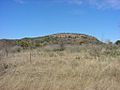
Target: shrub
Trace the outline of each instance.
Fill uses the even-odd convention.
[[[120,40],[119,40],[115,42],[116,45],[120,45]]]
[[[19,40],[21,41],[16,41],[16,44],[19,46],[23,47],[25,49],[29,47],[33,47],[33,44],[28,41],[23,41]]]

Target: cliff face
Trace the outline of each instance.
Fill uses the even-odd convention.
[[[49,36],[57,39],[58,43],[61,41],[64,43],[69,44],[87,44],[89,43],[96,44],[101,42],[96,38],[88,35],[82,34],[73,34],[69,33],[65,34],[67,33],[63,33],[61,34],[57,34],[51,35]]]

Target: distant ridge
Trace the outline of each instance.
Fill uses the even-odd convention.
[[[34,45],[35,46],[42,46],[52,44],[61,44],[59,43],[66,44],[71,44],[75,45],[75,44],[79,45],[84,44],[98,44],[103,43],[96,38],[92,36],[84,34],[74,33],[56,33],[58,34],[53,34],[40,37],[36,37],[32,38],[31,37],[29,38],[15,39],[11,40],[7,39],[1,39],[0,41],[0,45],[1,47],[6,46],[14,46],[19,45],[15,42],[28,42]]]

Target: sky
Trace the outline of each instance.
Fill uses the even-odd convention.
[[[100,40],[104,41],[108,41],[109,40],[114,42],[115,41],[119,39],[120,39],[120,0],[0,0],[0,39],[17,39],[25,37],[35,37],[58,33],[78,33],[91,35],[96,37]]]

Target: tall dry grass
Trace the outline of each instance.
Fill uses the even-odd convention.
[[[67,48],[63,51],[55,51],[48,48],[44,48],[40,49],[32,50],[31,55],[29,50],[18,53],[10,53],[8,57],[4,57],[1,61],[5,63],[3,64],[8,66],[7,67],[6,69],[4,65],[3,68],[5,72],[4,73],[0,75],[0,90],[120,90],[120,47],[116,46],[100,45],[84,45],[82,46],[69,46],[64,48]]]

